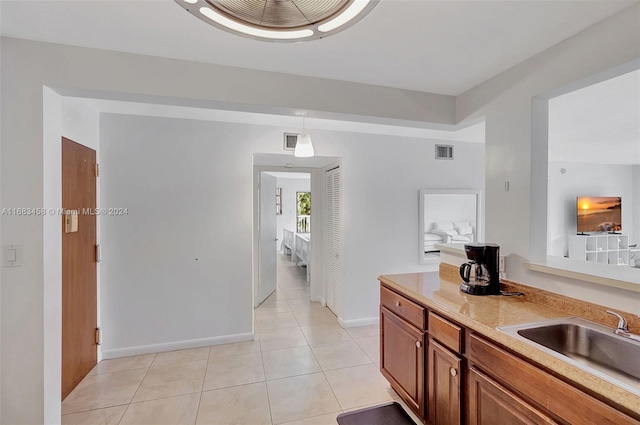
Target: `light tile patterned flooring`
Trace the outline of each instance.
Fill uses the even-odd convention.
[[[278,255],[278,290],[255,310],[256,334],[255,341],[107,360],[100,362],[62,404],[62,424],[121,425],[203,424],[226,425],[334,425],[339,413],[398,399],[397,395],[378,371],[379,353],[378,325],[344,329],[339,326],[335,317],[327,308],[309,301],[309,285],[305,280],[305,270],[289,261],[287,256]]]

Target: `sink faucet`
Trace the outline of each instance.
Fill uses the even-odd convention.
[[[640,336],[635,335],[629,332],[627,322],[625,318],[619,314],[613,311],[607,310],[606,313],[616,316],[619,320],[617,326],[617,327],[614,331],[615,334],[638,341],[640,341]]]

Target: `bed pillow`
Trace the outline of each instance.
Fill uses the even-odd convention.
[[[457,230],[460,235],[468,235],[473,234],[473,229],[472,227],[467,225],[467,226],[458,227]]]
[[[456,228],[466,227],[470,226],[470,225],[469,221],[458,221],[460,222],[455,222],[453,223],[453,227]]]
[[[435,223],[434,228],[434,230],[442,230],[446,231],[449,230],[453,230],[454,228],[453,224],[450,222],[441,222],[439,223]]]

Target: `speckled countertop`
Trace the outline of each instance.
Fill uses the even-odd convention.
[[[427,307],[435,309],[452,320],[497,342],[526,358],[569,379],[577,384],[609,399],[635,413],[640,414],[640,390],[635,394],[595,376],[512,337],[496,329],[501,326],[515,325],[565,317],[570,315],[552,308],[517,297],[495,296],[473,296],[462,293],[459,289],[459,283],[453,283],[442,279],[436,271],[427,273],[411,273],[379,276],[379,280],[396,291],[416,300]]]

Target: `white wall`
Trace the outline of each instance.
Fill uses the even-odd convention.
[[[345,322],[378,317],[379,289],[376,278],[382,274],[436,270],[437,266],[418,266],[418,242],[423,238],[419,231],[419,189],[482,189],[484,184],[484,145],[460,142],[447,142],[454,145],[456,157],[453,161],[434,160],[434,145],[443,141],[426,140],[354,134],[347,143],[339,137],[329,137],[332,145],[328,156],[343,156],[344,260],[345,267],[344,308]]]
[[[0,421],[2,420],[2,399],[2,382],[3,378],[2,369],[2,349],[0,348]],[[0,347],[2,346],[2,277],[2,273],[0,273]],[[0,177],[0,210],[4,206],[2,202],[1,189],[2,186],[1,181],[1,175]],[[2,144],[2,133],[0,130],[0,165],[2,162],[1,158]],[[0,68],[1,70],[2,54],[2,43],[0,43]],[[0,121],[1,123],[2,111],[2,102],[0,101]],[[0,82],[0,100],[2,99],[2,85]],[[2,8],[2,4],[0,1],[0,18],[1,20]],[[2,261],[4,253],[0,252],[0,261]],[[0,219],[0,236],[2,233],[2,225]]]
[[[103,302],[104,354],[125,352],[132,347],[252,332],[251,287],[252,211],[252,155],[257,152],[281,153],[281,129],[276,127],[117,115],[103,115],[101,122],[103,206],[127,207],[131,213],[126,217],[105,217],[103,224],[102,298]],[[455,161],[437,161],[433,158],[436,141],[329,131],[315,131],[312,135],[317,156],[343,157],[345,239],[345,321],[376,318],[379,303],[376,279],[379,274],[429,269],[418,265],[418,190],[422,188],[464,188],[482,184],[482,160],[484,145],[454,141],[457,157]]]
[[[630,243],[636,243],[640,248],[640,184],[637,183],[640,182],[640,165],[632,166],[632,195],[633,201],[632,206],[632,210],[634,213],[633,220],[634,218],[634,224],[633,233],[630,233]]]
[[[296,192],[311,192],[310,181],[310,175],[308,179],[300,178],[277,178],[277,187],[282,188],[282,214],[277,216],[277,225],[278,249],[281,250],[281,243],[283,239],[283,228],[296,232],[296,205],[297,203]],[[311,202],[314,203],[314,193],[311,196]]]
[[[485,194],[486,240],[500,244],[502,253],[507,256],[507,278],[530,285],[611,307],[629,311],[640,311],[637,293],[589,284],[576,280],[560,278],[524,269],[523,262],[529,259],[532,236],[530,225],[542,215],[546,218],[546,182],[531,181],[532,169],[546,169],[547,157],[532,157],[532,131],[539,129],[531,127],[532,97],[560,88],[640,57],[640,26],[638,22],[640,6],[635,5],[609,18],[533,57],[457,97],[456,102],[456,114],[458,122],[465,122],[484,116],[486,120],[486,187]],[[510,181],[510,191],[504,191],[505,180]],[[546,227],[532,231],[546,233]],[[532,197],[537,201],[531,204]]]
[[[102,116],[101,127],[102,169],[102,204],[106,207],[128,208],[128,215],[103,218],[102,306],[103,320],[103,355],[109,357],[156,350],[169,343],[191,341],[194,346],[213,344],[215,337],[233,336],[238,340],[252,339],[252,287],[251,283],[252,231],[252,153],[262,144],[269,144],[268,136],[274,137],[274,130],[256,126],[245,129],[240,125],[113,115]]]
[[[289,112],[302,109],[326,114],[341,113],[364,117],[370,121],[404,119],[450,124],[454,123],[454,97],[402,90],[190,62],[108,51],[43,43],[2,37],[1,89],[2,93],[0,188],[2,206],[6,208],[27,207],[34,208],[60,204],[59,178],[57,174],[45,173],[56,168],[55,146],[48,147],[47,140],[60,140],[61,130],[54,138],[44,137],[44,115],[54,114],[52,103],[62,103],[56,99],[44,102],[43,85],[67,95],[91,93],[99,97],[135,100],[159,100],[169,103],[230,106],[240,110]],[[24,267],[1,269],[1,307],[2,415],[0,422],[13,424],[54,423],[60,421],[57,413],[45,408],[45,383],[56,379],[54,360],[43,363],[43,359],[58,355],[43,343],[46,334],[54,337],[60,332],[56,321],[44,321],[45,305],[58,303],[55,294],[59,279],[55,267],[45,268],[45,241],[59,231],[47,217],[1,217],[2,232],[0,244],[23,244]],[[201,84],[213,78],[226,84]],[[47,392],[46,397],[55,398],[56,394]],[[176,74],[189,77],[176,79]]]
[[[622,196],[622,216],[623,234],[635,235],[634,226],[638,225],[638,216],[640,210],[634,210],[634,196],[633,191],[634,181],[632,176],[633,166],[627,165],[613,165],[582,163],[559,161],[549,161],[548,198],[548,224],[547,251],[549,255],[560,256],[566,256],[568,248],[567,235],[576,234],[576,196]]]

